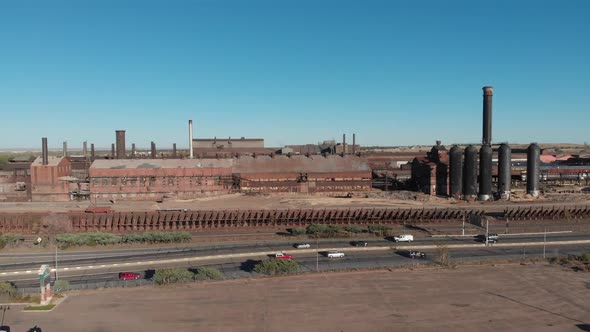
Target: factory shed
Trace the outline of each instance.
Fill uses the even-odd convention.
[[[365,158],[349,155],[344,156],[332,155],[325,156],[318,155],[306,156],[297,155],[293,156],[260,156],[256,158],[245,156],[236,159],[234,167],[234,182],[242,192],[262,192],[266,193],[279,192],[322,193],[334,193],[364,191],[370,191],[372,186],[372,173]]]
[[[231,191],[232,183],[232,171],[233,159],[122,159],[106,160],[95,160],[90,167],[89,171],[90,183],[90,193],[92,198],[118,200],[160,200],[166,198],[188,199],[206,196],[224,194]]]
[[[43,158],[39,157],[34,160],[31,165],[31,197],[32,201],[68,201],[71,199],[70,194],[69,181],[67,180],[71,175],[71,163],[67,157],[55,157],[49,156],[46,163],[43,162]]]

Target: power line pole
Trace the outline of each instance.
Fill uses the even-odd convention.
[[[316,272],[319,272],[319,240],[316,233]]]
[[[55,249],[55,279],[58,280],[58,247],[56,242]]]
[[[546,256],[546,226],[544,230],[544,234],[543,251],[543,257],[545,260]]]

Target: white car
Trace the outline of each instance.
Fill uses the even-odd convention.
[[[298,249],[302,249],[311,248],[311,245],[307,243],[298,243],[293,246]]]
[[[342,252],[336,251],[330,251],[327,253],[327,257],[330,258],[341,258],[345,256],[346,255]]]
[[[395,236],[394,237],[394,241],[397,242],[411,242],[414,240],[413,235],[405,234],[401,234],[403,235]]]

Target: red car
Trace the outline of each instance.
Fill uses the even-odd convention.
[[[119,279],[122,280],[136,280],[141,278],[141,276],[139,273],[129,272],[121,272],[123,273],[119,273]]]
[[[281,252],[279,253],[274,254],[274,258],[279,259],[290,260],[294,258],[294,256],[290,255]]]

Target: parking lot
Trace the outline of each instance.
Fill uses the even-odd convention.
[[[51,313],[23,313],[15,307],[7,313],[5,321],[16,331],[25,331],[35,325],[42,327],[44,332],[59,331],[333,331],[391,331],[395,330],[436,331],[506,331],[510,330],[587,331],[590,323],[590,275],[563,270],[558,267],[538,263],[537,265],[466,266],[453,269],[400,269],[356,272],[310,274],[278,278],[244,279],[194,284],[164,288],[145,287],[83,292],[71,295]]]

